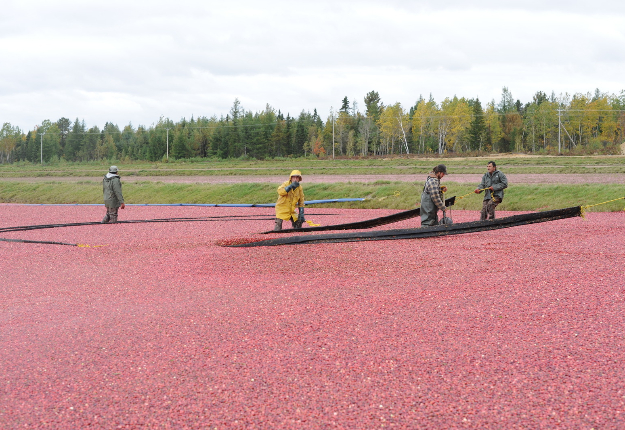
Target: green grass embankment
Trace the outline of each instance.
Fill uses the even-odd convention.
[[[293,169],[299,169],[305,175],[343,175],[378,174],[382,175],[427,174],[434,165],[441,163],[446,164],[451,174],[480,174],[485,171],[487,162],[493,159],[504,173],[518,173],[541,174],[566,173],[591,174],[596,173],[625,173],[625,156],[563,156],[559,157],[532,155],[515,156],[508,154],[502,154],[494,156],[446,158],[427,158],[415,156],[395,156],[387,158],[318,159],[309,157],[303,158],[260,160],[228,159],[210,159],[172,160],[168,162],[110,162],[119,166],[121,176],[209,176],[274,175],[285,176]],[[31,177],[47,178],[64,177],[87,177],[100,178],[107,172],[110,163],[101,162],[59,162],[45,165],[23,162],[11,164],[0,164],[0,179]]]
[[[276,185],[255,183],[231,184],[178,184],[154,182],[129,182],[123,184],[124,197],[128,204],[151,203],[273,203],[277,200]],[[541,211],[581,205],[594,204],[625,196],[625,185],[587,185],[517,185],[506,190],[505,199],[498,209],[516,211]],[[374,183],[336,183],[303,185],[307,200],[350,198],[366,198],[364,202],[341,203],[321,205],[316,207],[371,208],[384,208],[402,210],[412,209],[420,198],[422,183],[378,181]],[[81,203],[85,204],[102,203],[102,190],[100,181],[62,182],[41,182],[31,183],[3,181],[0,196],[0,203],[61,204]],[[483,195],[471,194],[462,199],[457,199],[454,209],[480,210]],[[474,190],[474,185],[445,182],[448,189],[447,196],[463,196]],[[619,211],[625,209],[625,199],[616,202],[592,208],[593,211]]]

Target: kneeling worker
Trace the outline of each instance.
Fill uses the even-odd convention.
[[[438,225],[439,223],[437,214],[440,209],[443,213],[443,220],[447,220],[445,202],[442,193],[447,191],[446,187],[440,185],[440,181],[447,173],[445,165],[441,164],[436,166],[427,178],[422,192],[421,199],[420,213],[421,217],[421,226],[431,226]]]
[[[279,197],[275,206],[276,216],[274,231],[278,231],[282,229],[283,220],[291,220],[293,228],[301,228],[304,221],[304,193],[300,183],[302,180],[301,172],[298,170],[293,170],[290,175],[290,179],[279,186],[277,190]],[[296,207],[298,207],[298,213],[294,212]]]

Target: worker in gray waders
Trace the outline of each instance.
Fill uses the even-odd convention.
[[[488,219],[495,220],[495,208],[503,201],[504,191],[508,186],[508,181],[506,176],[496,168],[496,164],[494,161],[490,161],[487,165],[487,172],[483,175],[482,180],[475,191],[476,195],[485,190],[486,192],[483,201],[483,206],[480,215],[480,220],[483,221]]]
[[[105,205],[107,212],[102,221],[102,223],[116,223],[117,221],[119,208],[124,209],[125,205],[122,193],[122,188],[117,166],[111,166],[107,175],[103,179],[103,196]]]
[[[447,191],[446,187],[440,185],[440,181],[447,173],[446,166],[442,164],[438,164],[428,176],[423,189],[421,197],[420,216],[421,214],[421,226],[432,226],[440,224],[439,223],[437,214],[440,209],[443,213],[441,224],[446,224],[451,221],[446,215],[446,211],[445,202],[442,193]]]

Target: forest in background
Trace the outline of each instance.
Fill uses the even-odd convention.
[[[200,117],[175,121],[163,117],[148,127],[142,125],[135,127],[130,123],[122,128],[112,123],[88,127],[84,120],[63,118],[56,121],[45,120],[31,130],[26,131],[5,122],[0,132],[0,163],[110,160],[115,161],[163,161],[169,159],[215,158],[244,158],[263,159],[285,157],[360,157],[408,154],[471,155],[484,153],[593,154],[618,154],[625,139],[625,90],[618,95],[603,93],[597,89],[592,93],[574,95],[537,92],[531,102],[523,104],[504,86],[500,102],[493,100],[483,105],[479,99],[446,98],[438,104],[431,96],[426,100],[421,96],[414,105],[406,109],[399,103],[385,105],[376,91],[369,92],[364,98],[365,112],[360,112],[357,102],[343,98],[340,109],[329,114],[325,121],[316,112],[302,110],[296,118],[270,106],[259,112],[246,111],[237,98],[226,116]]]

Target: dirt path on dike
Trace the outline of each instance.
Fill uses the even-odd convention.
[[[251,176],[240,175],[186,176],[122,176],[122,181],[127,182],[141,182],[184,183],[228,184],[245,183],[280,183],[288,179],[284,176],[263,176],[259,175]],[[625,184],[625,174],[507,174],[509,182],[519,184]],[[304,175],[304,183],[326,183],[349,182],[372,183],[378,181],[420,182],[426,178],[424,174],[403,175],[316,175]],[[87,181],[100,182],[100,177],[28,177],[26,178],[0,178],[0,182],[74,182]],[[452,174],[444,177],[443,182],[467,183],[479,184],[482,174]]]

